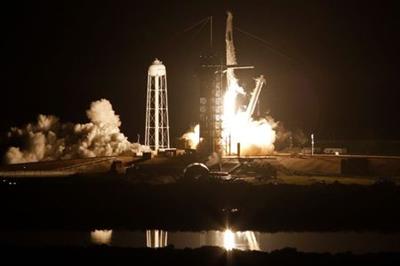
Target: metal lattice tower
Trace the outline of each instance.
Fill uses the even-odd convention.
[[[168,109],[167,90],[167,86],[166,67],[156,58],[148,70],[147,94],[146,109],[145,141],[145,145],[149,146],[153,151],[158,152],[158,150],[166,149],[170,148],[169,127]]]

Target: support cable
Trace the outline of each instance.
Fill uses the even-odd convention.
[[[280,55],[291,61],[299,63],[298,62],[295,58],[294,58],[274,48],[270,43],[263,39],[255,35],[241,29],[237,27],[234,27],[237,31],[263,44],[263,46]]]

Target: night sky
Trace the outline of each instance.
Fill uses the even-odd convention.
[[[313,132],[321,139],[371,139],[382,140],[399,139],[400,129],[398,105],[399,22],[398,9],[389,1],[376,1],[373,5],[364,1],[147,1],[111,1],[107,2],[91,1],[66,2],[56,1],[14,1],[13,6],[2,7],[1,22],[2,47],[1,52],[1,95],[0,110],[2,115],[0,130],[5,133],[10,126],[20,125],[35,120],[38,113],[53,114],[65,121],[87,122],[85,111],[93,100],[108,98],[121,118],[123,131],[133,142],[140,133],[143,141],[147,69],[156,56],[167,66],[171,135],[175,139],[198,120],[198,86],[196,82],[196,70],[199,64],[199,55],[209,49],[208,26],[185,30],[207,16],[214,16],[214,51],[224,55],[224,33],[226,10],[232,10],[234,17],[234,26],[260,37],[264,42],[257,41],[238,31],[233,32],[239,64],[253,64],[257,69],[240,72],[248,91],[255,85],[250,78],[264,73],[268,84],[261,95],[261,111],[284,123],[287,128],[300,128],[307,134]]]

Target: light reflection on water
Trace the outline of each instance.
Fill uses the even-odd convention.
[[[91,230],[90,236],[91,242],[94,244],[104,244],[108,245],[111,244],[112,232],[112,230],[93,230],[92,232]]]
[[[228,251],[233,249],[248,250],[260,250],[259,244],[254,232],[252,231],[237,232],[233,232],[229,228],[222,232],[220,231],[210,231],[216,235],[216,241],[215,245],[218,246],[223,247]]]
[[[250,250],[260,250],[258,242],[253,231],[237,232],[232,232],[229,228],[224,231],[208,231],[186,234],[183,232],[172,233],[174,237],[174,243],[181,247],[178,239],[180,234],[182,240],[189,240],[192,238],[198,238],[194,235],[199,235],[199,239],[198,246],[216,246],[223,247],[228,251],[233,249]],[[163,230],[146,230],[145,235],[145,246],[151,248],[160,248],[168,246],[168,232]],[[103,245],[103,244],[110,245],[110,244],[117,245],[119,243],[112,243],[112,238],[113,230],[94,230],[90,232],[90,239],[92,244]],[[195,247],[197,244],[193,243]]]
[[[180,249],[187,248],[197,248],[203,246],[217,246],[222,247],[229,251],[233,249],[246,250],[257,250],[270,252],[271,251],[288,247],[296,248],[297,250],[307,252],[331,252],[333,253],[351,251],[357,253],[388,251],[400,252],[400,233],[388,234],[369,232],[360,233],[354,232],[291,232],[265,233],[250,231],[233,231],[229,229],[222,231],[178,232],[169,232],[161,230],[146,230],[146,232],[133,231],[116,231],[112,238],[111,245],[115,246],[160,248],[170,245]]]
[[[394,233],[388,234],[372,232],[289,232],[267,233],[248,231],[243,232],[228,229],[221,231],[175,232],[171,231],[155,230],[138,231],[116,230],[71,231],[12,231],[0,232],[0,245],[27,246],[71,246],[108,245],[116,247],[130,247],[134,248],[143,247],[161,248],[171,245],[178,249],[191,248],[197,248],[203,246],[218,246],[229,250],[233,249],[271,251],[284,248],[291,247],[303,252],[329,252],[333,253],[350,251],[354,253],[379,252],[400,252],[400,233]]]
[[[235,236],[233,232],[229,229],[226,229],[223,233],[223,247],[228,251],[233,249],[236,248]]]
[[[159,230],[146,230],[146,247],[152,248],[156,248],[167,247],[168,233],[167,231]]]

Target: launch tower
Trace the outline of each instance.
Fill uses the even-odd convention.
[[[232,146],[237,143],[231,143],[231,139],[230,135],[224,139],[222,135],[223,128],[224,98],[225,91],[234,83],[238,83],[235,74],[235,70],[246,69],[251,69],[255,66],[243,65],[238,65],[233,42],[233,35],[232,14],[228,12],[225,35],[226,51],[226,61],[223,65],[220,58],[214,55],[202,56],[200,75],[200,137],[203,141],[201,151],[208,153],[215,152],[221,154],[226,154],[231,155]],[[252,94],[253,96],[250,105],[251,106],[247,112],[250,118],[254,110],[255,106],[258,100],[259,92],[264,83],[264,78],[258,82],[257,89]]]

